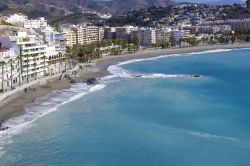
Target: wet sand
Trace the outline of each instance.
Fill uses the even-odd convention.
[[[245,43],[243,44],[218,45],[210,46],[204,46],[184,48],[165,49],[151,50],[141,51],[134,54],[128,54],[116,56],[106,56],[101,59],[96,60],[96,64],[95,67],[90,68],[80,72],[77,78],[75,79],[77,83],[83,83],[88,79],[93,77],[96,78],[102,77],[111,74],[107,70],[108,66],[119,62],[128,60],[133,59],[137,59],[154,57],[164,55],[177,54],[184,53],[197,52],[221,49],[247,48],[250,48],[250,43]],[[24,109],[28,104],[32,104],[35,100],[48,94],[55,90],[59,90],[66,89],[70,88],[71,85],[69,79],[64,79],[60,80],[56,79],[57,80],[52,80],[43,85],[36,85],[34,91],[23,92],[15,97],[11,98],[11,100],[5,103],[0,106],[0,120],[5,120],[11,118],[11,117],[20,115],[24,113]],[[0,101],[2,103],[5,101]]]

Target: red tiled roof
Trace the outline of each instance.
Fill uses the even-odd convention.
[[[10,50],[4,49],[0,49],[0,52],[8,52]]]

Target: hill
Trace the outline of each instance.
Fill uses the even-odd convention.
[[[143,9],[154,6],[166,6],[174,4],[173,0],[0,0],[0,13],[2,16],[11,14],[16,13],[21,13],[27,15],[31,18],[46,17],[51,24],[56,24],[64,22],[65,23],[77,23],[85,21],[88,22],[103,22],[98,15],[102,13],[110,13],[113,15],[118,15],[133,10]]]
[[[172,0],[52,0],[3,0],[5,1],[0,0],[0,12],[6,14],[6,13],[21,12],[34,17],[43,15],[66,15],[74,13],[82,12],[82,10],[86,10],[102,12],[108,12],[114,14],[120,14],[127,11],[150,7],[155,6],[167,6],[174,3]]]

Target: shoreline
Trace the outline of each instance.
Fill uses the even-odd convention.
[[[137,59],[144,59],[167,55],[176,54],[190,53],[195,52],[199,52],[215,50],[224,49],[231,49],[250,48],[250,43],[244,43],[240,44],[236,43],[235,44],[203,46],[192,47],[182,48],[177,48],[163,49],[140,51],[136,53],[132,54],[128,54],[113,56],[104,56],[103,58],[95,60],[96,62],[95,67],[80,72],[78,77],[76,79],[76,83],[84,83],[88,79],[93,77],[98,78],[110,75],[109,71],[107,70],[110,65],[116,64],[120,62]],[[47,80],[46,84],[41,84],[37,83],[31,87],[35,87],[35,90],[26,92],[23,91],[16,95],[16,97],[13,97],[6,101],[1,101],[0,108],[0,120],[7,120],[13,117],[19,116],[23,114],[25,110],[25,106],[34,103],[36,99],[45,96],[54,91],[57,90],[69,89],[71,85],[70,81],[67,79],[58,80],[55,76],[55,79]]]

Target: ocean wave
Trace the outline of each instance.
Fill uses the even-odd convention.
[[[113,65],[108,68],[109,72],[113,75],[111,75],[101,78],[102,81],[110,81],[111,79],[120,78],[154,78],[194,78],[201,77],[201,75],[193,74],[169,74],[155,73],[149,74],[133,73],[126,70],[121,67],[120,68],[120,64],[118,65]]]
[[[58,110],[59,107],[63,105],[76,100],[82,97],[87,94],[95,92],[105,88],[105,85],[101,84],[98,84],[94,86],[90,86],[86,84],[74,84],[70,89],[66,90],[59,91],[55,91],[45,96],[38,99],[32,104],[28,105],[24,110],[24,114],[20,116],[14,117],[8,120],[3,123],[3,126],[8,126],[9,128],[8,130],[0,131],[0,158],[5,153],[4,149],[4,145],[9,144],[12,142],[12,137],[15,135],[19,134],[22,130],[30,127],[33,122],[42,117],[54,111]]]
[[[59,91],[55,91],[47,95],[36,100],[33,104],[26,106],[25,113],[21,116],[15,117],[8,120],[4,122],[3,126],[11,127],[9,129],[4,131],[0,131],[0,157],[5,153],[4,149],[4,145],[12,143],[12,137],[17,134],[19,134],[22,130],[31,126],[32,122],[54,111],[58,110],[58,106],[59,107],[65,104],[76,100],[87,94],[92,93],[105,88],[105,84],[100,84],[93,86],[89,86],[86,84],[75,84],[69,89]],[[165,55],[149,58],[138,59],[130,60],[118,63],[119,64],[109,66],[108,71],[113,74],[100,79],[105,83],[109,81],[113,81],[117,78],[175,78],[179,77],[184,78],[189,78],[194,76],[190,75],[164,74],[158,73],[148,74],[132,73],[129,71],[122,68],[121,66],[132,63],[143,61],[154,60],[168,57],[189,56],[197,54],[201,54],[218,52],[225,51],[231,51],[231,49],[226,49],[224,50],[218,50],[198,52],[182,54],[177,54]],[[225,138],[205,133],[191,132],[192,135],[206,138]]]
[[[212,134],[209,133],[199,132],[190,131],[189,133],[194,136],[197,137],[198,137],[211,140],[219,140],[232,141],[234,142],[238,140],[236,138],[224,136]]]
[[[140,62],[144,61],[148,61],[160,59],[170,57],[190,56],[196,55],[200,55],[209,53],[224,52],[235,50],[238,50],[236,49],[215,49],[217,50],[212,50],[197,52],[184,53],[176,54],[163,55],[149,58],[144,58],[128,60],[123,62],[120,62],[114,65],[110,65],[108,68],[108,70],[112,75],[102,78],[102,80],[108,80],[119,77],[124,78],[134,78],[135,75],[143,75],[142,78],[163,78],[182,77],[189,78],[193,76],[194,75],[187,75],[181,74],[183,75],[169,74],[164,74],[156,73],[147,75],[138,73],[132,73],[127,70],[123,69],[121,66],[128,64]]]
[[[148,58],[142,58],[129,60],[122,62],[120,62],[114,65],[112,65],[108,67],[108,71],[112,71],[114,66],[122,66],[128,64],[144,61],[148,61],[160,59],[170,57],[176,57],[185,56],[200,55],[209,53],[224,52],[235,50],[240,50],[238,49],[215,49],[217,50],[212,50],[196,52],[183,53],[175,54],[162,55]],[[239,48],[242,49],[250,49],[248,48]]]

